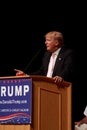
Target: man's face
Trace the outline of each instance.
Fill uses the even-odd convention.
[[[47,51],[54,52],[56,49],[58,44],[59,44],[57,40],[56,40],[51,37],[47,37],[45,41],[46,46],[47,50]]]

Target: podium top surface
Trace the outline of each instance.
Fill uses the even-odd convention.
[[[4,77],[0,77],[0,79],[9,79],[16,78],[14,79],[18,78],[16,79],[21,78],[31,78],[35,81],[43,81],[56,84],[53,79],[54,78],[45,77],[47,76],[35,75],[28,75],[24,76],[10,76]],[[64,81],[60,84],[63,86],[67,87],[72,84],[72,83],[65,81]],[[58,83],[58,85],[59,85],[59,84]]]

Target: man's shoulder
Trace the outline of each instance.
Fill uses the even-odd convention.
[[[76,53],[75,50],[67,46],[63,46],[61,49],[60,53],[64,53],[68,54],[72,53],[75,54]]]

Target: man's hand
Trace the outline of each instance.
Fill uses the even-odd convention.
[[[26,74],[22,71],[18,69],[14,69],[15,72],[16,70],[16,76],[25,76]]]
[[[60,83],[63,81],[63,78],[59,76],[54,76],[56,77],[53,77],[55,83],[59,84]]]

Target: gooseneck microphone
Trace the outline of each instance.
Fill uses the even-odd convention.
[[[26,71],[31,65],[35,60],[37,57],[41,52],[44,48],[43,46],[40,50],[39,48],[39,52],[38,50],[37,52],[31,60],[26,66],[23,71],[23,72],[27,72]]]

